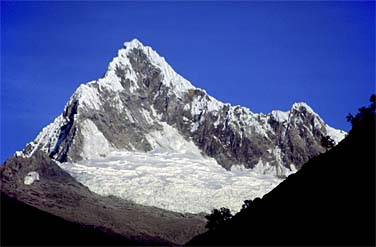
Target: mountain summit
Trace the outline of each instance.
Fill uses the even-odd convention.
[[[233,165],[240,164],[252,169],[260,160],[272,166],[282,162],[287,169],[292,165],[299,167],[311,157],[321,152],[320,138],[324,135],[329,135],[337,142],[343,138],[345,133],[331,128],[305,103],[295,103],[289,112],[274,111],[270,114],[255,114],[246,108],[222,103],[207,94],[204,90],[194,87],[191,83],[175,72],[169,64],[150,47],[144,45],[135,38],[131,41],[124,43],[125,48],[119,50],[117,57],[112,60],[104,77],[99,80],[80,85],[66,106],[63,113],[51,124],[42,130],[34,142],[30,143],[25,150],[25,154],[30,155],[36,150],[43,150],[53,158],[62,162],[69,161],[76,161],[104,156],[112,150],[134,150],[147,152],[159,148],[176,149],[176,147],[167,147],[154,138],[153,132],[160,132],[172,127],[187,143],[191,139],[203,154],[215,158],[222,166],[229,168]]]
[[[28,144],[22,152],[22,156],[31,156],[39,149],[64,167],[90,188],[99,193],[109,194],[103,191],[103,184],[98,182],[93,174],[91,182],[86,176],[82,176],[82,163],[88,172],[93,165],[103,167],[104,163],[116,164],[114,160],[119,159],[123,162],[141,165],[141,160],[149,160],[149,168],[158,163],[158,171],[176,166],[175,170],[163,174],[174,174],[197,173],[199,178],[204,172],[224,168],[218,173],[233,172],[245,168],[257,175],[270,174],[282,177],[300,168],[308,159],[325,151],[321,143],[322,137],[328,135],[338,142],[343,139],[346,133],[328,126],[306,103],[295,103],[288,112],[274,111],[268,114],[256,114],[247,108],[223,103],[208,95],[206,91],[195,87],[175,71],[156,51],[135,39],[130,42],[124,43],[124,47],[118,51],[118,56],[111,61],[103,78],[80,85],[67,104],[62,114],[52,123],[43,129],[34,141]],[[204,188],[223,189],[224,185],[211,180]],[[169,178],[161,188],[180,188]],[[151,204],[172,210],[170,202]],[[204,208],[208,211],[214,204],[209,202]],[[191,183],[196,186],[202,182],[198,180]],[[125,164],[115,169],[124,169]],[[241,194],[243,199],[250,195]],[[175,193],[168,190],[165,194]],[[231,182],[231,190],[235,188]],[[197,208],[198,213],[203,208]],[[191,168],[188,164],[195,164]],[[184,167],[179,162],[185,163]],[[78,168],[75,164],[81,164]]]

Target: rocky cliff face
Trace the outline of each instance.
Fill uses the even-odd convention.
[[[289,112],[275,111],[268,114],[255,114],[246,108],[222,103],[210,96],[203,90],[195,87],[172,69],[165,60],[149,47],[143,45],[137,39],[127,43],[110,64],[104,77],[80,86],[68,102],[62,114],[52,123],[44,129],[33,142],[29,143],[23,151],[24,155],[31,156],[37,149],[45,152],[52,158],[61,162],[69,161],[74,162],[86,159],[102,157],[115,150],[123,150],[147,152],[154,150],[182,152],[190,152],[192,143],[200,149],[202,155],[212,157],[225,168],[229,169],[234,165],[243,165],[247,168],[254,168],[263,172],[270,171],[282,176],[288,170],[300,167],[311,157],[325,151],[320,143],[322,136],[330,135],[337,143],[344,137],[345,133],[330,127],[305,103],[295,103]],[[178,145],[172,145],[163,137],[172,132],[181,136],[184,141]]]

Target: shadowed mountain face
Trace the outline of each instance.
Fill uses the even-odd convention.
[[[261,199],[255,199],[248,208],[240,212],[231,219],[215,229],[198,236],[191,240],[187,245],[330,245],[338,245],[342,246],[351,245],[375,245],[375,119],[374,115],[369,119],[355,127],[347,138],[331,150],[324,154],[314,158],[304,165],[301,170],[292,175]]]

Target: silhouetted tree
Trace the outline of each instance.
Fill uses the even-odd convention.
[[[346,117],[347,122],[351,122],[352,123],[354,119],[354,117],[350,112]]]
[[[376,108],[376,103],[375,105],[376,99],[376,95],[374,94],[372,94],[369,100],[372,103],[367,107],[362,107],[357,110],[359,111],[354,117],[352,114],[348,114],[346,117],[347,121],[350,122],[351,122],[353,128],[357,128],[361,123],[367,121],[372,120],[373,117],[374,119]]]
[[[223,207],[218,210],[219,209],[213,209],[211,214],[205,216],[205,217],[208,221],[206,225],[206,228],[210,229],[214,229],[224,222],[232,218],[232,215],[229,209]]]
[[[251,204],[252,202],[252,200],[245,200],[243,206],[242,204],[242,209],[241,210],[247,209]]]
[[[331,137],[327,135],[328,136],[323,136],[321,140],[321,144],[326,150],[327,151],[335,146],[335,142]]]

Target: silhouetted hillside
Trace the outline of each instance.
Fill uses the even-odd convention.
[[[77,223],[72,223],[61,218],[40,210],[16,200],[2,193],[1,194],[1,246],[12,245],[24,245],[28,246],[33,245],[82,245],[94,246],[101,245],[140,245],[140,243],[135,241],[129,240],[108,230],[81,225]]]
[[[368,116],[354,126],[348,137],[331,150],[310,160],[299,172],[290,176],[273,190],[262,198],[254,200],[249,207],[215,229],[200,235],[191,240],[187,245],[342,245],[375,245],[375,117],[373,108]]]

